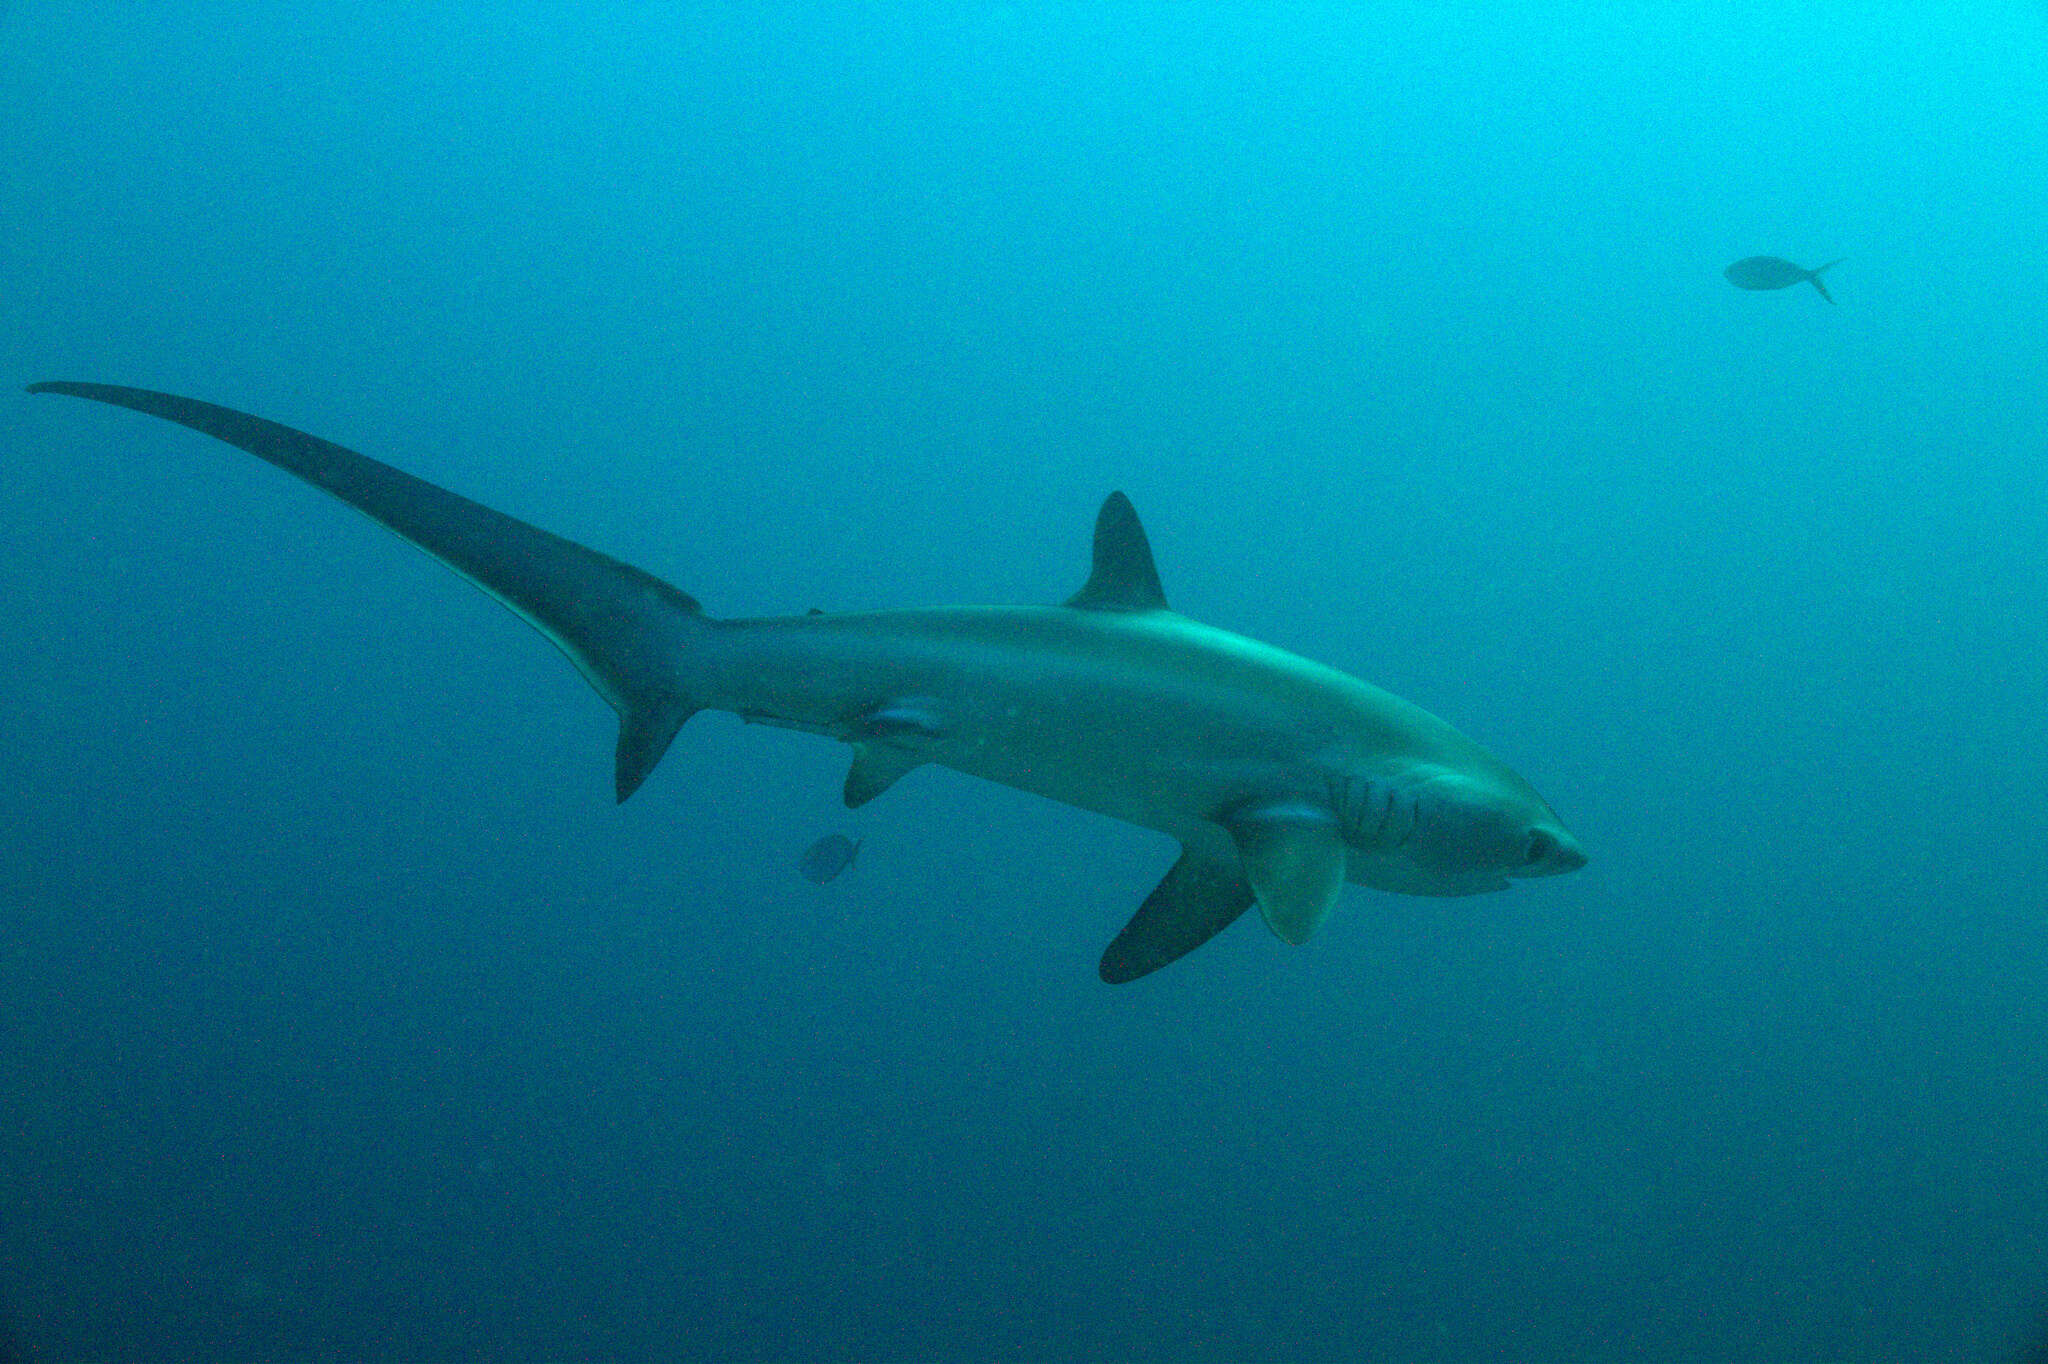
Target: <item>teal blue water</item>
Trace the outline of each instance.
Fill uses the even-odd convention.
[[[2048,1295],[2048,663],[2048,11],[2024,4],[1546,5],[101,5],[20,0],[0,13],[0,657],[0,1337],[39,1360],[1978,1360],[2019,1350]],[[1112,990],[1094,962],[1174,855],[1166,839],[929,768],[849,814],[839,746],[704,715],[628,805],[611,802],[612,716],[539,636],[422,556],[245,455],[136,415],[17,391],[46,378],[154,387],[247,409],[344,443],[661,574],[721,615],[1064,598],[1083,580],[1094,507],[1120,487],[1143,514],[1175,607],[1355,672],[1448,718],[1526,774],[1589,848],[1586,870],[1467,900],[1354,891],[1314,943],[1290,949],[1249,919],[1158,976]],[[1759,254],[1833,267],[1828,290],[1738,291],[1723,268]],[[799,873],[804,850],[833,832],[862,840],[858,863],[824,886]]]

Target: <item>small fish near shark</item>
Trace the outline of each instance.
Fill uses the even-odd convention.
[[[1528,782],[1440,718],[1358,679],[1280,649],[1194,621],[1169,608],[1146,535],[1128,498],[1112,492],[1096,517],[1091,575],[1065,604],[1033,607],[966,606],[743,619],[713,619],[693,598],[647,572],[493,510],[358,453],[260,417],[169,393],[92,383],[47,382],[28,391],[76,396],[163,418],[238,447],[333,495],[426,551],[527,621],[563,652],[620,717],[614,789],[622,802],[644,782],[688,717],[705,708],[835,739],[853,747],[843,803],[858,808],[922,764],[937,764],[1172,836],[1181,855],[1101,957],[1100,978],[1115,985],[1145,976],[1200,946],[1256,904],[1272,933],[1292,945],[1307,942],[1332,914],[1346,881],[1410,896],[1463,896],[1507,889],[1512,879],[1570,873],[1587,862],[1580,844]]]
[[[799,870],[806,880],[819,885],[829,883],[854,865],[860,849],[861,841],[852,839],[843,834],[830,834],[819,839],[806,850],[799,863]]]
[[[1842,257],[1809,270],[1781,258],[1765,256],[1741,259],[1725,268],[1724,275],[1736,288],[1752,291],[1768,291],[1788,288],[1802,282],[1810,283],[1827,302],[1835,303],[1820,278],[1823,272],[1842,262]]]

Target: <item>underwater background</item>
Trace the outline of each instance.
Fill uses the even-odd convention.
[[[2048,9],[2015,3],[1285,4],[20,3],[0,20],[0,520],[0,1334],[44,1360],[1968,1360],[2021,1350],[2048,1291]],[[1414,900],[1355,889],[1315,942],[1288,949],[1250,917],[1166,972],[1112,990],[1095,959],[1173,858],[1169,839],[929,767],[849,814],[840,745],[702,715],[631,803],[611,801],[612,715],[538,635],[426,558],[247,455],[136,415],[17,390],[45,378],[137,384],[233,405],[330,438],[658,573],[723,615],[1065,598],[1082,581],[1095,505],[1121,487],[1144,516],[1175,607],[1361,675],[1444,716],[1527,775],[1588,847],[1586,870],[1473,900]],[[1754,254],[1836,266],[1829,291],[1739,292],[1722,267]],[[831,832],[862,840],[858,864],[823,886],[799,874],[804,849]]]

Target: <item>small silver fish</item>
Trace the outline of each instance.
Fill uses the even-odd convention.
[[[1785,259],[1758,255],[1738,261],[1725,268],[1724,275],[1736,288],[1757,291],[1783,289],[1801,282],[1810,282],[1826,301],[1834,302],[1819,278],[1822,273],[1842,261],[1841,257],[1809,271]]]
[[[861,843],[838,833],[822,837],[806,851],[799,864],[800,873],[808,880],[817,884],[829,883],[854,863]]]

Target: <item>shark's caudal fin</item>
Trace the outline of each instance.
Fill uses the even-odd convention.
[[[1837,258],[1808,272],[1807,278],[1824,299],[1832,304],[1835,302],[1822,282],[1820,277],[1823,272],[1842,262],[1845,258]]]
[[[334,495],[432,555],[531,623],[572,661],[621,718],[615,775],[618,800],[629,797],[658,763],[680,725],[697,709],[683,684],[682,667],[712,626],[692,598],[644,571],[475,503],[361,454],[276,423],[209,403],[148,390],[88,383],[50,382],[29,386],[30,393],[58,393],[99,401],[168,419],[238,447]]]

